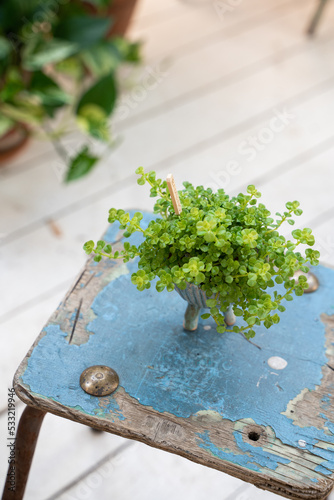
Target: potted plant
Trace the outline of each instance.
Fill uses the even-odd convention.
[[[216,323],[218,332],[231,331],[242,334],[248,339],[255,336],[255,327],[263,324],[267,329],[280,321],[280,313],[285,312],[284,301],[292,301],[294,295],[301,296],[308,285],[304,274],[294,279],[296,271],[308,272],[307,263],[317,266],[320,253],[310,247],[314,245],[314,237],[310,228],[292,230],[292,239],[287,239],[278,231],[284,222],[294,226],[294,217],[302,214],[298,201],[288,202],[284,213],[277,213],[274,221],[269,210],[257,200],[262,196],[253,185],[248,186],[247,193],[230,198],[222,188],[215,192],[202,186],[195,187],[189,182],[184,182],[184,189],[178,192],[182,210],[180,214],[176,213],[166,182],[156,178],[155,172],[146,173],[141,166],[136,172],[139,176],[138,185],[150,184],[150,197],[159,197],[153,207],[157,218],[149,223],[147,230],[141,227],[142,214],[138,212],[131,218],[127,212],[113,208],[109,211],[109,223],[119,222],[126,238],[137,232],[142,233],[143,241],[138,246],[125,241],[123,251],[113,251],[111,245],[101,240],[96,243],[89,241],[83,246],[87,254],[94,253],[96,262],[102,258],[121,259],[126,262],[138,256],[138,271],[132,274],[131,281],[141,291],[150,287],[156,277],[156,290],[160,292],[165,289],[170,292],[177,288],[181,294],[190,287],[196,287],[202,301],[201,306],[210,309],[201,318],[212,317]],[[243,319],[243,325],[229,328],[223,316],[227,314],[228,323],[234,322],[229,311],[233,305],[234,315]],[[187,322],[187,316],[185,328],[192,329],[196,326],[194,317]],[[305,257],[297,250],[301,245],[306,246]]]
[[[11,150],[26,141],[29,135],[42,136],[51,140],[67,165],[66,180],[73,180],[89,172],[99,159],[89,146],[90,141],[95,140],[112,145],[108,122],[117,102],[118,88],[118,68],[125,63],[135,64],[139,61],[139,44],[130,42],[120,36],[112,36],[113,20],[110,16],[110,1],[103,0],[87,2],[44,2],[40,0],[25,2],[18,0],[4,0],[0,6],[0,160],[2,153],[7,158]],[[75,126],[87,135],[87,142],[73,155],[69,154],[60,141],[62,137],[72,132]],[[88,12],[90,3],[94,6],[93,12]]]

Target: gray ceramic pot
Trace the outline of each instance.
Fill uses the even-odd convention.
[[[199,316],[202,308],[207,308],[206,300],[213,297],[207,297],[206,293],[198,286],[193,284],[187,283],[186,289],[182,290],[176,285],[174,285],[176,291],[184,300],[188,302],[188,305],[185,314],[183,327],[184,325],[185,330],[191,331],[195,331],[197,329]],[[235,314],[234,316],[232,305],[230,305],[228,309],[224,314],[226,324],[229,326],[233,325],[235,322]]]

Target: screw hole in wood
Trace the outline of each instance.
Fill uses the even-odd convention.
[[[258,441],[260,437],[260,434],[258,432],[252,431],[248,433],[248,438],[253,441]]]

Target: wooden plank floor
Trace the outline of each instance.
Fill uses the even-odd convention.
[[[140,165],[164,175],[173,170],[178,185],[187,180],[237,193],[252,182],[263,192],[263,199],[274,212],[281,210],[287,200],[299,199],[305,212],[299,223],[314,229],[324,262],[334,264],[334,175],[334,2],[330,3],[315,39],[305,38],[305,27],[316,4],[315,0],[245,0],[241,2],[193,0],[141,0],[131,31],[131,38],[144,40],[145,63],[133,74],[124,76],[124,93],[113,124],[115,138],[120,145],[114,150],[105,152],[103,161],[90,176],[69,186],[60,184],[62,165],[49,143],[32,142],[23,154],[0,169],[0,466],[0,478],[4,478],[6,467],[6,396],[14,371],[85,260],[81,244],[89,238],[98,238],[106,226],[108,208],[115,207],[150,209],[152,205],[145,189],[136,186],[134,170]],[[218,500],[268,500],[278,497],[220,473],[157,450],[110,435],[97,434],[82,426],[48,415],[41,434],[25,500],[140,499],[202,499],[205,495]],[[147,91],[142,82],[152,71],[156,79],[155,87]],[[76,149],[82,139],[75,136],[65,139],[69,149]],[[281,117],[280,131],[272,132],[270,126],[275,115]],[[235,5],[224,16],[219,8],[223,5]],[[228,162],[234,162],[239,168],[231,172]],[[23,405],[17,404],[19,414]]]

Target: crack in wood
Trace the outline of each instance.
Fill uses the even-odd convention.
[[[84,287],[84,288],[88,288],[87,287],[93,278],[95,277],[96,273],[94,272],[87,281]]]
[[[81,308],[83,300],[83,298],[81,298],[78,306],[74,322],[69,341],[69,343],[70,345],[73,338],[74,332],[78,321]]]
[[[87,269],[86,266],[81,273],[70,290],[66,296],[65,300],[63,305],[65,306],[69,298],[77,286],[81,279],[84,275]]]

